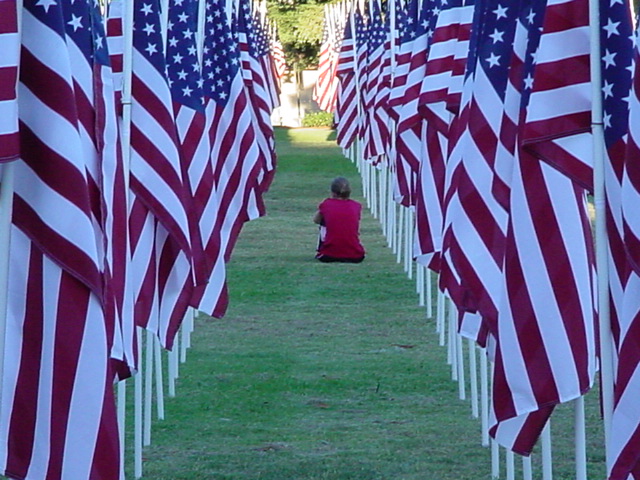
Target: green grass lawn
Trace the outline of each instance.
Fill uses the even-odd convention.
[[[310,221],[319,202],[328,195],[329,183],[338,174],[351,179],[356,200],[362,201],[360,183],[354,165],[343,157],[326,129],[277,129],[279,167],[271,190],[266,197],[268,216],[246,224],[228,267],[230,308],[223,320],[200,318],[177,387],[177,398],[167,400],[166,420],[153,423],[153,445],[144,452],[144,477],[153,480],[374,480],[470,480],[490,478],[490,451],[480,445],[480,422],[472,418],[469,403],[457,399],[457,384],[451,381],[445,348],[438,347],[434,324],[418,304],[414,283],[407,279],[382,237],[378,223],[365,212],[361,230],[368,258],[360,265],[321,264],[313,260],[318,228]],[[554,423],[555,479],[572,478],[570,408],[563,407]],[[590,478],[604,478],[596,394],[589,396],[590,435]]]

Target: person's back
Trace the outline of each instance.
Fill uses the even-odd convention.
[[[332,197],[326,199],[320,204],[314,220],[323,227],[316,257],[319,261],[328,262],[360,262],[364,259],[365,251],[359,240],[359,224],[362,207],[360,203],[350,199],[350,188],[347,180],[342,177],[338,177],[331,184]]]

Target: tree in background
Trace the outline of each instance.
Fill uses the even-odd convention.
[[[332,2],[324,0],[268,0],[268,16],[277,22],[279,36],[283,46],[287,62],[293,71],[299,72],[305,69],[313,69],[317,67],[318,61],[318,55],[322,34],[324,5]]]

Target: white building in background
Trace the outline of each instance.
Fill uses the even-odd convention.
[[[276,126],[297,127],[302,126],[302,120],[306,113],[318,112],[320,110],[317,104],[312,98],[313,91],[317,78],[317,70],[304,70],[299,77],[299,82],[296,75],[291,75],[288,81],[283,81],[281,88],[281,93],[280,98],[281,106],[275,109],[271,117],[272,125]]]

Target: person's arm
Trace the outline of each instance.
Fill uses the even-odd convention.
[[[322,213],[318,210],[315,214],[313,218],[313,222],[320,225],[323,223],[323,217]]]

